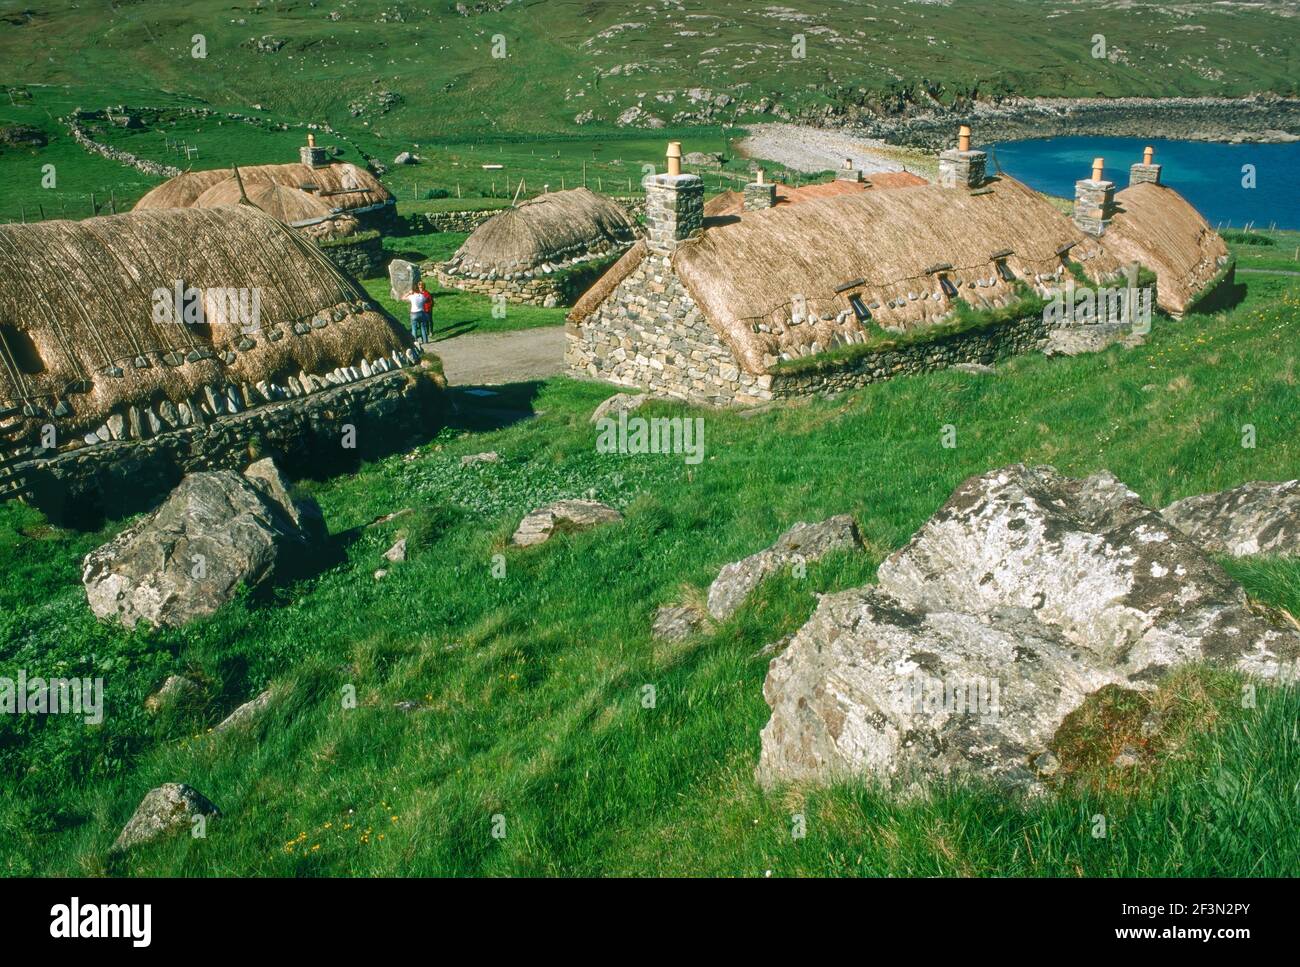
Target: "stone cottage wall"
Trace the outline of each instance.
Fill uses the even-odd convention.
[[[318,243],[320,247],[335,265],[346,273],[357,279],[367,279],[382,274],[384,253],[382,236],[376,232],[352,238],[347,238]]]
[[[673,271],[668,257],[651,253],[643,260],[592,314],[578,324],[569,323],[567,330],[566,363],[572,372],[624,386],[641,388],[659,395],[715,405],[752,404],[771,399],[771,376],[742,373],[730,349],[724,344]]]

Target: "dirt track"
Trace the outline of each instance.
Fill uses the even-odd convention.
[[[428,347],[443,360],[444,372],[449,384],[455,386],[498,385],[544,379],[564,371],[564,326],[553,326],[502,333],[468,334],[434,342]]]

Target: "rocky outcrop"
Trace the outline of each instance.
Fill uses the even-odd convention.
[[[146,710],[155,714],[190,703],[201,697],[203,689],[190,679],[179,675],[170,675],[156,693],[149,696],[144,703]]]
[[[1251,482],[1222,492],[1195,496],[1178,501],[1159,511],[1164,520],[1212,553],[1240,556],[1262,554],[1293,556],[1300,552],[1300,479],[1282,482]]]
[[[214,804],[192,787],[178,783],[168,783],[149,791],[112,846],[111,853],[121,853],[141,844],[184,829],[191,829],[197,816],[218,817],[221,813]]]
[[[310,522],[319,519],[319,512],[298,506],[288,496],[286,487],[270,460],[262,460],[243,475],[229,470],[189,474],[160,508],[129,527],[111,541],[86,556],[82,571],[89,604],[99,618],[117,620],[130,629],[142,621],[151,626],[179,627],[200,616],[209,615],[234,597],[241,585],[253,589],[272,580],[277,570],[306,554],[317,534]]]
[[[622,516],[615,508],[593,500],[568,499],[557,501],[544,507],[532,511],[524,517],[511,538],[511,544],[518,546],[530,546],[542,543],[558,532],[587,529],[601,524],[622,521]]]
[[[1265,678],[1293,678],[1300,653],[1300,635],[1250,605],[1243,590],[1200,550],[1108,472],[1073,480],[1049,468],[1016,465],[968,479],[905,546],[880,565],[877,585],[825,596],[783,653],[772,661],[763,691],[773,715],[764,729],[757,776],[761,782],[868,777],[910,785],[943,776],[977,775],[1020,790],[1037,788],[1040,764],[1064,718],[1103,685],[1145,690],[1174,665],[1204,661]]]
[[[708,610],[715,620],[725,620],[732,615],[767,576],[797,562],[813,562],[834,551],[861,549],[862,545],[855,522],[850,515],[841,515],[816,523],[797,523],[779,537],[773,545],[739,561],[725,565],[708,590]]]

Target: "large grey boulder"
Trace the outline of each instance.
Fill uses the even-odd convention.
[[[1261,678],[1294,679],[1300,652],[1300,635],[1250,606],[1243,590],[1201,551],[1108,472],[1073,480],[1050,468],[1015,465],[966,480],[911,540],[878,568],[878,585],[825,596],[782,654],[772,661],[763,691],[773,714],[763,732],[757,778],[765,784],[788,780],[830,781],[851,775],[912,784],[940,776],[977,775],[1014,788],[1036,789],[1040,763],[1063,719],[1104,684],[1146,690],[1172,666],[1195,661],[1230,667]]]
[[[1262,554],[1291,556],[1300,553],[1300,479],[1281,482],[1251,482],[1221,492],[1190,497],[1167,506],[1159,513],[1166,521],[1210,552],[1235,556]]]
[[[421,271],[418,264],[402,259],[394,259],[389,263],[388,270],[390,281],[390,295],[395,300],[401,300],[413,290],[421,279]]]
[[[112,846],[111,852],[118,853],[183,829],[192,829],[195,819],[200,816],[209,817],[221,816],[218,808],[198,791],[187,785],[178,783],[167,783],[148,792]]]
[[[301,561],[315,542],[318,513],[293,504],[273,466],[255,465],[249,476],[228,469],[187,475],[160,508],[125,529],[116,538],[87,555],[83,564],[83,582],[91,608],[99,618],[118,620],[130,629],[142,621],[147,625],[178,627],[198,617],[211,614],[234,597],[241,584],[251,589],[270,582],[281,568]]]
[[[530,546],[542,543],[558,532],[580,530],[606,523],[621,521],[623,516],[614,508],[594,500],[564,499],[534,510],[525,516],[512,536],[511,543],[517,546]]]
[[[1123,676],[1080,652],[1055,629],[1040,622],[1026,609],[1003,608],[983,617],[953,612],[928,613],[909,609],[876,586],[824,596],[811,619],[771,663],[763,693],[773,713],[762,731],[757,778],[766,785],[779,781],[826,781],[865,776],[913,787],[927,779],[976,773],[1008,787],[1029,788],[1036,782],[1032,761],[1046,749],[1061,721],[1090,693],[1107,684],[1127,685]]]
[[[1082,479],[1068,478],[1052,468],[1014,465],[966,480],[909,542],[880,565],[877,578],[882,588],[913,610],[986,614],[998,607],[1026,608],[1069,640],[1138,680],[1153,680],[1173,665],[1209,659],[1260,675],[1280,658],[1275,648],[1294,649],[1296,636],[1279,629],[1252,609],[1242,588],[1201,550],[1107,471]]]
[[[839,515],[817,523],[798,522],[780,536],[773,545],[741,560],[724,566],[709,588],[707,606],[710,613],[716,620],[725,620],[733,614],[766,577],[796,562],[812,562],[836,550],[859,550],[862,546],[855,520],[849,515]]]

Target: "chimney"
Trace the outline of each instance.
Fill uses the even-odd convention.
[[[314,134],[309,133],[307,137],[307,145],[300,147],[300,163],[312,168],[322,167],[330,164],[325,148],[316,145]]]
[[[1114,213],[1114,183],[1103,179],[1104,159],[1099,157],[1094,159],[1091,178],[1078,181],[1075,188],[1074,223],[1081,231],[1098,238],[1103,235]]]
[[[983,184],[986,174],[987,154],[982,151],[970,149],[971,132],[969,126],[962,125],[959,130],[957,149],[945,149],[939,156],[939,184],[947,188],[978,188]]]
[[[743,193],[743,207],[745,211],[761,210],[773,207],[776,201],[776,184],[765,182],[765,171],[761,168],[757,168],[755,181],[744,186]]]
[[[862,182],[863,178],[861,170],[853,167],[852,158],[845,158],[840,170],[837,172],[836,179],[838,181]]]
[[[681,173],[681,144],[675,141],[668,144],[667,155],[668,171],[663,174],[650,174],[643,179],[642,185],[646,193],[646,205],[647,245],[651,251],[663,255],[672,253],[682,242],[699,235],[703,228],[703,206],[704,184],[698,175]]]
[[[1161,165],[1153,163],[1154,149],[1151,145],[1144,149],[1143,161],[1139,164],[1132,165],[1130,169],[1130,186],[1141,183],[1149,183],[1160,184],[1160,177]]]

